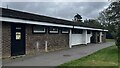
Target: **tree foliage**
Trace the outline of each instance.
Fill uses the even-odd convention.
[[[89,19],[87,20],[88,19],[84,20],[83,24],[87,25],[87,26],[99,28],[103,28],[103,27],[100,22],[96,19]]]
[[[120,47],[120,22],[118,25],[118,28],[116,40],[116,45]]]
[[[78,22],[82,22],[82,16],[78,14],[77,13],[74,17],[74,21]]]
[[[107,28],[109,30],[109,33],[111,33],[114,37],[117,42],[116,43],[117,45],[120,45],[120,41],[118,42],[118,40],[120,40],[120,32],[119,31],[120,31],[120,26],[119,26],[120,24],[119,23],[120,23],[120,1],[117,2],[113,2],[109,5],[110,6],[101,12],[99,18],[98,19],[102,24],[104,26],[104,28]],[[119,43],[119,44],[118,44]]]

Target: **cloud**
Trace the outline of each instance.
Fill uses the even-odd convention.
[[[72,19],[76,13],[78,13],[84,18],[82,19],[91,18],[97,18],[98,15],[100,11],[104,9],[105,7],[109,5],[109,3],[105,2],[4,2],[2,6],[2,7],[6,7],[7,3],[9,7],[9,8],[18,10],[30,12],[35,13],[42,15],[45,15],[53,17],[61,18],[65,19],[72,20]]]
[[[0,0],[3,2],[108,2],[108,0]]]

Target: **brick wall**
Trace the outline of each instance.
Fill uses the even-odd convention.
[[[10,57],[11,53],[11,24],[9,23],[2,22],[2,57],[6,58],[4,57]]]
[[[32,31],[32,25],[27,25],[26,28],[26,50],[27,54],[34,54],[40,52],[45,52],[45,41],[48,41],[48,51],[52,51],[64,49],[68,48],[69,42],[68,43],[69,39],[69,35],[67,34],[47,34],[49,33],[45,34],[33,34]],[[9,23],[3,22],[2,27],[2,57],[5,58],[10,57],[11,55],[11,24]],[[36,46],[37,42],[39,43],[39,52]]]
[[[64,49],[69,48],[69,35],[67,34],[60,34],[62,33],[56,34],[48,34],[48,32],[45,34],[33,34],[32,31],[32,25],[27,25],[26,28],[26,53],[29,54],[35,54],[39,52],[39,53],[41,52],[45,52],[45,41],[48,41],[48,51],[52,51]],[[3,22],[2,25],[2,55],[5,59],[5,57],[10,57],[11,55],[11,25],[12,24]],[[105,41],[106,43],[106,34],[104,31],[102,39],[104,43]],[[39,46],[39,49],[37,49],[37,42]],[[95,33],[97,34],[96,31]],[[97,37],[96,38],[97,40]]]
[[[45,41],[48,41],[48,51],[53,51],[58,50],[65,49],[69,47],[69,34],[60,34],[62,33],[56,34],[48,34],[48,32],[45,34],[33,34],[32,31],[32,25],[27,25],[26,28],[26,48],[27,54],[34,54],[40,52],[38,53],[43,52],[45,52]],[[37,42],[39,46],[39,49],[37,49]]]
[[[2,22],[0,20],[0,59],[2,56]]]

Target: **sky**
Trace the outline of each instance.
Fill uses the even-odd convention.
[[[109,6],[109,2],[3,2],[2,5],[2,7],[6,8],[8,4],[8,8],[10,9],[14,9],[17,10],[24,11],[36,14],[48,16],[62,19],[71,20],[75,17],[73,16],[77,14],[77,13],[81,15],[83,19],[96,19],[99,15],[100,12]]]

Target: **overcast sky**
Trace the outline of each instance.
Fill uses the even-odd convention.
[[[86,19],[97,18],[98,16],[100,11],[101,11],[109,5],[109,3],[107,2],[4,2],[3,4],[2,2],[2,7],[6,7],[8,4],[8,8],[19,10],[24,11],[31,12],[33,13],[47,16],[60,18],[70,20],[72,20],[74,16],[77,12],[79,14],[84,18],[82,19]]]

